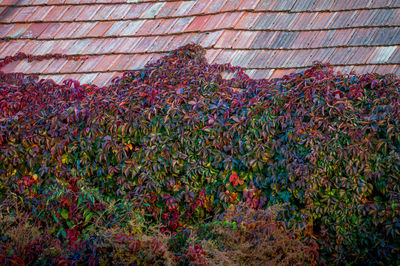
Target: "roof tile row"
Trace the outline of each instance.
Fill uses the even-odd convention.
[[[0,38],[5,38],[56,39],[95,37],[159,35],[183,33],[181,32],[212,31],[223,29],[265,30],[270,31],[278,30],[281,31],[290,31],[325,30],[343,28],[363,28],[367,26],[374,28],[381,26],[391,26],[392,29],[400,26],[400,19],[386,12],[395,12],[392,10],[373,11],[384,13],[373,17],[369,24],[363,19],[365,16],[359,13],[370,11],[342,12],[343,13],[348,13],[347,16],[336,13],[324,13],[282,14],[278,13],[266,14],[259,14],[239,12],[223,13],[222,14],[201,16],[151,20],[115,21],[83,22],[59,23],[42,23],[10,24],[0,24]]]
[[[257,51],[241,50],[231,50],[211,49],[207,50],[206,57],[210,63],[223,63],[230,62],[234,65],[238,65],[250,69],[293,68],[293,69],[311,66],[314,61],[330,62],[334,65],[351,65],[374,64],[397,64],[400,60],[400,46],[389,46],[387,47],[336,48],[329,48],[310,50],[302,50],[298,51],[288,50],[261,50]],[[3,71],[10,72],[8,71],[31,73],[85,73],[90,72],[123,71],[129,69],[138,69],[151,59],[155,59],[159,58],[164,54],[158,54],[151,53],[147,54],[140,54],[122,55],[118,54],[91,56],[85,61],[81,60],[76,61],[63,59],[53,60],[46,60],[36,63],[30,63],[26,61],[16,62],[6,66]]]
[[[303,7],[310,7],[313,1],[304,0],[300,1],[282,1],[278,0],[258,1],[241,0],[229,1],[220,1],[186,1],[131,4],[109,5],[96,4],[83,6],[79,5],[33,6],[15,7],[4,8],[1,13],[3,22],[16,23],[31,21],[43,21],[47,22],[56,21],[65,21],[69,22],[78,21],[88,21],[92,20],[97,21],[109,20],[146,19],[165,18],[187,16],[198,16],[204,14],[213,14],[222,12],[257,11],[264,11],[266,15],[272,15],[271,10],[280,15],[284,14],[292,18],[300,15],[309,14],[312,16],[318,13],[318,10]],[[393,7],[389,7],[381,1],[371,1],[376,4],[369,9],[369,7],[351,5],[359,1],[353,1],[344,7],[338,8],[324,9],[324,13],[341,14],[342,18],[341,17],[337,23],[341,23],[341,19],[351,19],[347,12],[352,12],[352,14],[366,14],[367,18],[376,17],[379,19],[385,20],[398,10]],[[314,11],[310,13],[304,11],[310,10]],[[380,16],[386,12],[387,16]],[[345,1],[336,1],[341,4]],[[375,3],[383,3],[381,6]],[[344,10],[355,10],[353,11],[342,11]]]

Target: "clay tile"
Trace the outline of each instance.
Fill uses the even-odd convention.
[[[220,12],[222,8],[226,3],[229,0],[214,0],[216,1],[211,1],[211,3],[204,11],[204,13],[215,13]]]
[[[133,54],[124,54],[126,55],[121,55],[118,57],[117,58],[113,64],[110,64],[110,66],[109,70],[112,71],[120,71],[125,70],[127,65],[134,59],[135,55]]]
[[[41,6],[36,9],[36,10],[32,15],[30,18],[30,21],[43,21],[44,19],[51,11],[53,7],[51,6]]]
[[[80,8],[82,9],[80,13],[76,18],[76,20],[80,21],[83,20],[92,20],[93,16],[94,18],[96,14],[102,6],[100,5],[91,5],[87,6],[84,6]]]
[[[265,11],[272,10],[276,4],[277,2],[277,0],[261,0],[257,6],[256,6],[255,10],[260,11]]]
[[[38,7],[32,6],[29,6],[25,7],[15,8],[16,13],[12,13],[9,17],[8,15],[6,22],[7,21],[11,18],[10,22],[25,22],[29,21],[31,17],[36,11]]]
[[[396,50],[395,50],[389,58],[388,61],[388,63],[393,63],[398,64],[400,61],[400,46],[397,46]],[[399,72],[398,74],[400,74]]]
[[[276,20],[279,15],[278,13],[265,13],[259,17],[252,27],[252,29],[269,29],[274,21]]]
[[[75,32],[77,28],[77,24],[75,23],[63,23],[61,28],[58,28],[58,30],[52,37],[56,39],[69,37]]]
[[[154,52],[167,51],[168,49],[168,45],[170,41],[175,37],[173,36],[157,36],[153,44],[149,49],[148,51],[150,52]]]
[[[120,5],[117,5],[115,9],[113,11],[110,16],[111,19],[116,20],[123,19],[128,12],[129,12],[130,6],[129,4],[124,4]]]
[[[97,63],[93,69],[93,71],[98,72],[108,71],[112,68],[110,67],[116,63],[119,58],[124,56],[126,55],[118,55],[112,54],[114,55],[106,55]]]
[[[50,23],[48,27],[39,35],[39,38],[45,39],[50,38],[54,38],[57,33],[64,25],[63,23]]]
[[[314,1],[295,1],[295,3],[291,8],[290,10],[293,11],[297,11],[295,12],[302,11],[307,11],[312,10],[313,4],[314,6]],[[287,2],[289,2],[288,0]]]
[[[32,24],[16,24],[7,32],[6,37],[14,38],[18,38],[22,36],[25,32],[31,25]]]
[[[191,23],[190,23],[186,29],[188,31],[201,31],[206,23],[211,19],[211,15],[206,15],[208,16],[199,16],[195,17]]]
[[[42,41],[40,47],[34,52],[40,55],[47,54],[53,49],[56,47],[57,43],[57,41]]]
[[[86,9],[79,6],[69,6],[69,7],[59,19],[61,21],[75,21],[79,16],[81,12],[85,10]],[[86,19],[85,17],[84,19]]]
[[[6,36],[9,31],[10,33],[10,30],[15,26],[12,24],[1,24],[0,27],[0,38],[2,38]]]
[[[115,52],[118,53],[127,53],[135,50],[132,49],[137,45],[137,43],[141,41],[143,37],[132,37],[130,38],[120,38],[124,40],[120,43],[119,47],[116,48]]]
[[[88,33],[96,26],[96,22],[81,22],[75,24],[76,26],[76,30],[70,35],[68,36],[75,38],[83,37],[87,37]]]
[[[277,11],[288,11],[293,9],[294,4],[298,2],[298,1],[292,1],[288,0],[290,1],[276,1],[275,5],[273,6],[272,10]],[[299,1],[301,2],[312,2],[310,1]]]
[[[242,1],[243,0],[230,0],[232,1],[227,1],[223,7],[221,9],[222,12],[231,11],[239,10],[238,9],[239,7]]]
[[[102,60],[104,56],[91,56],[85,61],[84,61],[76,71],[77,72],[89,72],[93,71],[95,66]]]
[[[238,22],[235,26],[236,29],[252,29],[254,24],[258,19],[261,15],[260,13],[255,13],[245,12],[243,16],[240,18]]]
[[[179,7],[180,5],[180,3],[178,2],[167,2],[163,7],[158,13],[156,16],[158,18],[171,17]]]
[[[244,12],[232,12],[230,13],[226,13],[220,22],[219,25],[220,28],[234,28],[238,21],[244,14]]]
[[[398,34],[399,29],[393,28],[382,28],[378,30],[377,30],[373,36],[370,39],[371,42],[370,45],[386,45],[397,44],[399,43],[398,39],[394,38],[396,35],[397,32]],[[394,40],[394,42],[391,41]]]
[[[136,46],[132,47],[132,50],[139,53],[144,52],[146,52],[151,46],[154,42],[156,38],[156,37],[151,36],[149,37],[143,37],[141,41],[136,44]]]
[[[299,13],[294,20],[291,27],[292,30],[301,30],[307,28],[310,23],[315,19],[318,13]]]
[[[130,21],[126,26],[120,33],[119,35],[124,36],[134,36],[136,33],[138,31],[145,21],[146,20],[136,20],[134,21]]]
[[[242,0],[238,8],[238,10],[254,10],[257,6],[259,4],[260,0]]]
[[[231,48],[237,37],[240,33],[240,32],[229,30],[225,31],[224,32],[221,36],[218,41],[215,45],[216,48]]]
[[[180,33],[185,31],[185,30],[190,24],[194,19],[194,17],[183,17],[178,20],[169,31],[169,33]]]
[[[139,18],[142,14],[150,5],[150,3],[141,3],[137,4],[132,4],[129,10],[125,16],[124,18],[127,19]]]
[[[196,4],[189,10],[188,15],[202,14],[206,13],[204,12],[208,7],[210,4],[211,6],[212,1],[196,1]]]
[[[114,11],[117,7],[117,5],[101,5],[101,6],[92,18],[92,19],[99,20],[109,20],[113,18],[112,15]]]
[[[204,47],[212,47],[216,44],[218,40],[221,36],[223,33],[222,29],[221,31],[217,31],[206,33],[206,34],[200,42],[200,44]]]
[[[140,18],[155,18],[160,10],[162,9],[165,4],[166,3],[152,3],[140,16]]]
[[[241,31],[239,35],[237,37],[232,47],[236,49],[245,49],[250,48],[251,45],[256,37],[258,36],[259,32],[245,31]]]
[[[180,16],[187,15],[189,11],[193,8],[196,3],[196,1],[185,1],[181,3],[180,4],[179,6],[173,14],[173,16]]]
[[[114,73],[107,72],[105,73],[99,73],[93,81],[93,84],[96,84],[98,86],[104,86],[110,84],[111,78],[113,77]]]
[[[136,33],[136,35],[148,35],[152,32],[159,26],[162,21],[162,19],[159,19],[155,20],[146,20],[139,29]]]
[[[155,29],[148,33],[151,34],[165,34],[169,32],[170,30],[178,20],[177,18],[173,18],[169,19],[160,19],[160,22]]]

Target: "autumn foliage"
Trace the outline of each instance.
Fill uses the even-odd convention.
[[[142,70],[127,72],[103,88],[68,79],[61,84],[20,73],[0,74],[0,262],[10,264],[54,264],[58,263],[99,264],[212,264],[299,264],[400,264],[400,80],[392,75],[335,73],[330,65],[317,63],[307,70],[271,80],[254,80],[249,78],[242,68],[225,65],[211,65],[206,62],[203,48],[190,44],[173,51],[167,56],[146,65]],[[35,57],[19,54],[2,60],[0,65],[27,58],[33,60],[49,59],[51,55]],[[235,73],[232,79],[222,79],[223,72]]]

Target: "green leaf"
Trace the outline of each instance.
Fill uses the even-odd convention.
[[[69,213],[66,209],[63,209],[62,208],[61,213],[62,218],[67,219],[68,219]]]

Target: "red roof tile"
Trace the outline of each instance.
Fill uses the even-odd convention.
[[[213,63],[229,63],[248,68],[247,72],[254,77],[275,77],[310,66],[316,60],[329,61],[341,71],[393,71],[400,74],[400,5],[393,0],[372,1],[368,0],[298,0],[294,1],[268,0],[247,0],[157,1],[153,0],[139,1],[114,0],[111,5],[109,1],[81,0],[28,0],[20,1],[2,0],[0,8],[0,57],[22,52],[35,54],[60,53],[91,56],[86,62],[61,59],[36,62],[17,62],[4,67],[5,71],[24,71],[41,74],[45,77],[51,77],[60,81],[70,76],[101,85],[122,72],[143,67],[148,61],[160,58],[164,53],[190,42],[198,43],[206,48],[206,59]]]

